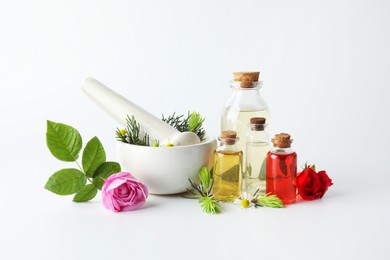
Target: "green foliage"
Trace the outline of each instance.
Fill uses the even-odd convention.
[[[76,193],[73,199],[74,202],[86,202],[94,198],[96,195],[98,191],[94,184],[87,184],[89,185],[85,185],[81,190]]]
[[[145,136],[141,138],[140,135],[141,129],[140,125],[136,120],[134,116],[131,117],[127,116],[126,121],[126,127],[125,131],[118,129],[116,131],[116,136],[117,140],[126,143],[143,146],[149,146],[150,144],[149,135],[145,133]]]
[[[188,112],[187,116],[181,115],[177,116],[176,113],[174,113],[168,117],[164,117],[164,115],[162,115],[162,120],[172,126],[176,129],[181,132],[191,131],[196,133],[202,142],[204,140],[206,132],[205,131],[203,127],[203,123],[205,119],[201,117],[199,113],[193,112],[192,113]]]
[[[182,132],[188,131],[188,117],[186,118],[182,115],[177,116],[176,113],[173,113],[173,114],[167,117],[167,119],[163,114],[162,117],[162,121],[163,121],[170,125],[179,131]]]
[[[199,197],[199,202],[200,202],[204,212],[211,214],[214,214],[221,213],[221,206],[218,201],[211,197],[201,197],[200,199]]]
[[[191,113],[189,118],[188,121],[188,130],[192,132],[196,132],[202,125],[205,119],[206,118],[202,118],[200,114],[195,112],[194,112],[192,113]]]
[[[202,125],[205,119],[201,117],[200,113],[192,112],[191,114],[189,111],[187,116],[181,115],[177,116],[175,112],[171,116],[165,117],[162,114],[162,120],[181,132],[191,131],[197,134],[202,142],[205,138],[206,133]],[[150,146],[150,138],[148,134],[142,137],[140,136],[141,130],[140,124],[136,120],[134,116],[131,117],[127,116],[126,121],[126,129],[117,129],[115,133],[117,140],[126,143],[137,145],[146,146]],[[152,144],[153,148],[159,146],[159,141],[155,140]]]
[[[47,120],[47,124],[46,141],[48,147],[53,156],[62,161],[72,162],[77,160],[80,151],[82,147],[82,139],[78,131],[74,128],[65,124],[57,123]]]
[[[98,189],[101,189],[106,178],[115,173],[120,172],[121,169],[119,164],[115,162],[106,162],[106,155],[103,146],[97,137],[92,138],[87,144],[83,152],[82,159],[82,169],[77,161],[82,146],[82,140],[78,131],[73,127],[60,123],[56,123],[51,121],[47,121],[46,143],[51,153],[58,159],[64,161],[75,161],[79,169],[68,168],[57,171],[49,178],[44,188],[58,195],[70,195],[76,193],[73,199],[74,202],[85,202],[91,200],[96,196]]]
[[[274,208],[283,208],[283,202],[275,195],[266,194],[268,195],[261,197],[257,197],[257,203],[255,203],[255,205],[257,204],[261,204],[256,206],[264,206]]]
[[[86,183],[86,178],[84,174],[80,170],[71,168],[69,169],[63,169],[56,172],[50,177],[45,186],[45,189],[49,190],[56,194],[61,195],[68,195],[76,193],[84,187]]]
[[[92,177],[95,171],[98,167],[100,165],[106,161],[106,156],[105,151],[100,141],[97,137],[93,137],[87,144],[83,151],[82,162],[83,169],[86,174],[88,177]]]
[[[213,180],[212,175],[206,167],[202,167],[198,174],[200,181],[198,185],[190,179],[189,180],[193,190],[187,190],[197,197],[199,202],[204,212],[211,214],[216,214],[221,212],[221,206],[218,200],[214,199],[212,194]]]
[[[206,167],[202,167],[198,174],[200,181],[201,184],[204,192],[210,189],[211,183],[211,176],[209,171]]]
[[[118,162],[105,162],[99,166],[94,173],[93,178],[93,183],[97,189],[101,190],[105,180],[107,178],[113,174],[118,172],[122,169],[121,168]]]

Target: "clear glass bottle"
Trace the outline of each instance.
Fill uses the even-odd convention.
[[[246,151],[245,155],[246,159],[245,176],[245,188],[247,192],[253,195],[257,190],[259,190],[257,194],[261,195],[265,195],[266,181],[266,164],[267,154],[269,151],[269,138],[265,128],[266,119],[262,117],[254,117],[250,119],[250,124],[251,132],[247,134],[246,139]]]
[[[242,174],[242,151],[237,148],[236,143],[238,139],[236,131],[223,131],[219,139],[221,143],[214,153],[214,170],[213,174],[214,182],[212,192],[214,196],[217,200],[229,201],[233,201],[240,196],[241,192]]]
[[[266,168],[266,193],[276,194],[283,202],[285,204],[289,204],[295,202],[296,198],[296,185],[297,163],[297,155],[291,147],[292,139],[290,139],[290,134],[282,133],[277,135],[272,139],[273,147],[267,155]]]
[[[262,82],[258,80],[260,72],[237,72],[233,73],[234,79],[230,84],[233,91],[230,97],[225,104],[221,116],[221,130],[231,130],[236,131],[238,136],[245,137],[250,131],[249,120],[253,117],[265,117],[269,125],[269,110],[266,103],[258,91],[262,86]],[[237,142],[238,149],[245,151],[245,138],[243,138]]]

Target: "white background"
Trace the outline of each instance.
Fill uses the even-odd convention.
[[[389,133],[390,1],[235,1],[231,0],[197,1],[2,1],[0,5],[0,137],[1,159],[0,218],[0,259],[289,259],[390,259],[388,240],[390,230],[389,191]],[[96,134],[104,144],[108,159],[115,160],[114,131],[118,124],[81,93],[80,87],[86,76],[94,77],[158,116],[163,113],[198,111],[207,117],[206,128],[211,135],[218,136],[221,108],[230,94],[229,83],[233,71],[260,70],[264,86],[261,92],[271,109],[273,133],[287,130],[293,137],[300,165],[307,161],[316,163],[319,169],[326,169],[334,184],[322,200],[297,203],[282,209],[262,209],[243,211],[231,205],[225,205],[224,213],[216,216],[204,214],[196,202],[175,196],[151,196],[142,210],[117,214],[103,208],[99,194],[91,203],[79,204],[71,202],[71,197],[59,197],[43,189],[46,179],[60,168],[74,166],[57,161],[45,147],[46,119],[66,123],[78,128],[85,142]]]

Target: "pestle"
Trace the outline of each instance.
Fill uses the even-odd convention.
[[[151,137],[158,140],[163,144],[171,143],[176,146],[184,145],[188,145],[200,143],[199,137],[194,132],[180,132],[171,126],[142,108],[107,87],[92,77],[86,79],[82,86],[84,93],[88,96],[98,105],[119,123],[126,126],[126,118],[128,114],[131,118],[132,114],[137,121]]]

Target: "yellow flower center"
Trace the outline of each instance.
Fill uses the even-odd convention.
[[[250,204],[249,200],[245,199],[244,198],[241,202],[242,207],[245,208],[249,208]]]
[[[127,133],[126,130],[122,129],[118,131],[123,135],[125,135]]]

